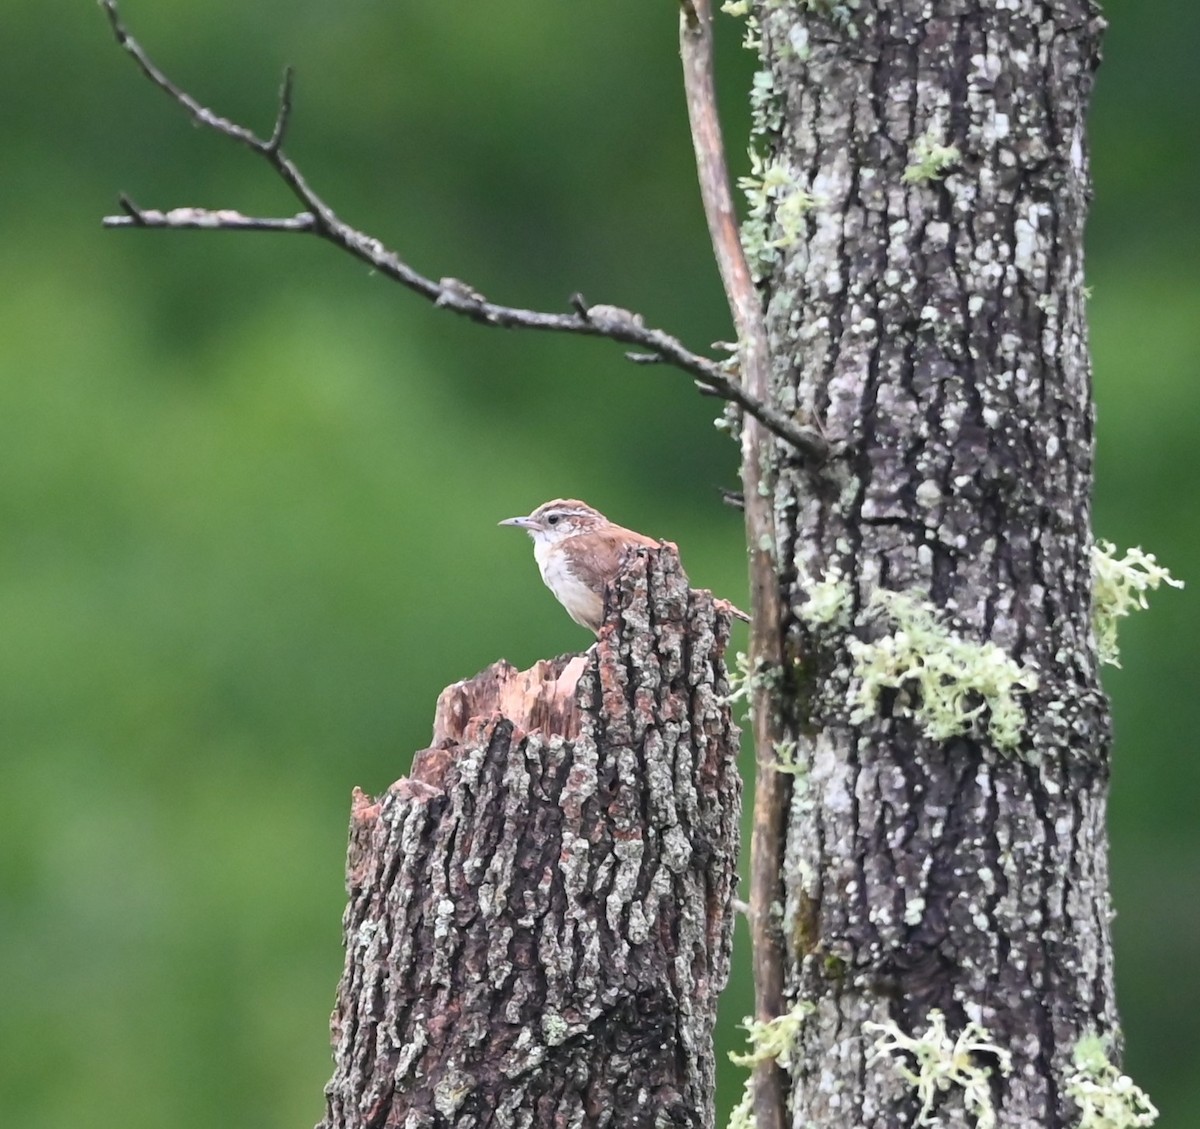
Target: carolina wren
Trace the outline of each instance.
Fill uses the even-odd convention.
[[[529,516],[515,517],[499,522],[503,526],[515,526],[527,530],[534,543],[534,553],[543,581],[575,622],[598,634],[604,620],[604,595],[607,583],[617,576],[627,549],[640,547],[657,548],[661,542],[613,523],[592,507],[579,500],[555,499],[538,506]],[[749,618],[725,601],[718,603],[740,618]]]

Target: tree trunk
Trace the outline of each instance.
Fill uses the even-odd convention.
[[[1080,1118],[1063,1082],[1080,1036],[1115,1031],[1105,827],[1110,725],[1091,632],[1090,517],[1093,418],[1084,306],[1082,239],[1089,185],[1084,124],[1102,23],[1089,0],[812,0],[784,3],[757,3],[765,71],[756,82],[756,125],[774,182],[764,226],[754,239],[774,362],[774,406],[809,415],[842,450],[823,471],[800,467],[776,440],[768,449],[788,664],[772,700],[788,726],[799,764],[781,893],[789,999],[811,1003],[790,1060],[793,1126],[913,1125],[924,1096],[897,1066],[920,1073],[912,1053],[876,1053],[873,1023],[919,1038],[939,1008],[952,1039],[975,1020],[1014,1058],[1006,1076],[1001,1053],[978,1049],[968,1062],[993,1069],[984,1090],[1002,1126],[1069,1126]],[[960,1083],[929,1092],[944,1125],[975,1125],[980,1110]]]
[[[565,656],[520,673],[504,662],[442,692],[432,747],[417,754],[411,775],[374,803],[357,792],[352,816],[344,929],[346,962],[333,1021],[336,1068],[328,1088],[325,1127],[416,1126],[712,1126],[713,1032],[717,996],[728,975],[740,798],[723,656],[730,620],[706,592],[690,591],[672,547],[635,558],[610,595],[610,614],[598,641],[584,656]]]

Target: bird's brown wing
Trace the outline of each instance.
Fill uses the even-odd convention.
[[[660,548],[664,542],[624,528],[613,526],[607,529],[579,535],[572,539],[572,548],[578,550],[573,555],[573,568],[578,578],[595,592],[601,592],[605,584],[615,578],[630,548]],[[714,601],[718,610],[749,623],[750,617],[730,601],[718,598]]]
[[[663,545],[663,541],[624,528],[614,526],[607,532],[600,535],[610,538],[619,550],[626,544],[631,543],[638,547],[658,548]]]
[[[632,545],[638,547],[658,547],[659,542],[639,534],[618,527],[579,534],[570,539],[569,544],[572,571],[581,582],[598,593],[603,591],[604,585],[616,577],[621,567],[626,550]]]

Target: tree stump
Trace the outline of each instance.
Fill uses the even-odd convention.
[[[335,1062],[322,1129],[397,1126],[711,1126],[713,1119],[713,1028],[717,999],[728,975],[740,806],[736,728],[731,720],[724,657],[730,617],[707,592],[690,590],[672,546],[638,553],[609,593],[609,615],[597,641],[585,654],[544,661],[521,673],[503,661],[441,693],[431,747],[416,753],[412,772],[374,801],[355,790],[347,865],[348,905],[343,922],[346,960],[332,1023]]]

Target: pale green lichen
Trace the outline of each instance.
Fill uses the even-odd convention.
[[[785,248],[795,245],[803,231],[805,217],[818,203],[817,198],[793,183],[790,186],[790,190],[776,205],[774,219],[780,234],[767,245],[772,248]]]
[[[799,185],[784,164],[766,159],[753,148],[749,151],[751,168],[749,174],[738,178],[738,185],[747,200],[747,215],[742,227],[743,248],[752,267],[756,265],[768,267],[778,258],[778,251],[795,245],[803,233],[805,217],[818,204],[815,198]]]
[[[782,101],[777,95],[773,72],[767,69],[761,69],[753,75],[749,98],[754,132],[761,135],[780,129],[783,123],[783,114]]]
[[[806,771],[806,766],[797,760],[798,747],[797,742],[790,740],[781,740],[775,744],[775,756],[770,765],[775,771],[795,776],[803,776]]]
[[[737,651],[734,657],[733,669],[728,672],[729,692],[721,698],[723,704],[731,705],[743,700],[748,700],[751,689],[752,672],[750,668],[749,658],[745,652]]]
[[[739,701],[748,701],[756,691],[774,691],[780,686],[782,679],[782,671],[779,667],[765,663],[760,659],[756,667],[752,669],[748,656],[740,651],[735,654],[733,670],[728,673],[729,691],[721,700],[725,704],[733,704]]]
[[[736,18],[744,18],[746,23],[743,39],[743,47],[748,50],[758,51],[761,45],[761,29],[759,21],[753,12],[751,0],[726,0],[721,6],[721,11]]]
[[[747,1033],[747,1040],[750,1049],[745,1053],[729,1052],[729,1058],[736,1065],[752,1069],[763,1062],[773,1061],[785,1070],[790,1069],[790,1059],[803,1021],[814,1009],[812,1004],[800,1000],[789,1012],[768,1021],[759,1021],[747,1017],[742,1024]],[[753,1074],[746,1079],[742,1098],[731,1114],[728,1129],[754,1129],[753,1104]]]
[[[726,400],[722,410],[722,414],[714,419],[713,424],[717,430],[726,432],[735,440],[740,437],[742,422],[742,410],[735,404]]]
[[[835,628],[848,626],[852,609],[852,594],[842,572],[837,566],[832,566],[820,580],[813,580],[801,585],[806,593],[806,598],[795,607],[796,614],[809,629],[815,631],[831,627]]]
[[[547,1045],[552,1047],[557,1046],[564,1042],[570,1033],[570,1027],[562,1016],[554,1012],[546,1012],[541,1019],[542,1033]]]
[[[1172,577],[1168,570],[1158,565],[1155,556],[1144,552],[1138,547],[1129,548],[1120,559],[1112,542],[1102,540],[1093,545],[1091,558],[1093,589],[1092,624],[1100,662],[1119,667],[1118,621],[1135,609],[1148,607],[1146,592],[1157,589],[1162,583],[1181,589],[1184,583]]]
[[[1080,1109],[1082,1115],[1077,1129],[1143,1129],[1153,1124],[1158,1116],[1158,1111],[1144,1091],[1112,1064],[1104,1041],[1093,1033],[1080,1038],[1073,1055],[1074,1071],[1067,1077],[1065,1091]]]
[[[941,144],[932,128],[917,139],[910,154],[910,162],[902,177],[902,181],[907,184],[922,183],[943,177],[952,165],[961,160],[961,154],[957,146]]]
[[[939,741],[970,733],[987,712],[986,736],[997,749],[1011,751],[1019,746],[1027,716],[1018,696],[1037,687],[1036,671],[1018,664],[995,644],[967,640],[942,623],[934,606],[909,594],[879,589],[873,594],[866,616],[882,614],[895,625],[895,630],[869,643],[853,637],[848,641],[857,687],[852,696],[855,706],[849,720],[856,725],[872,718],[882,691],[887,688],[899,690],[894,712],[915,718],[927,736]]]
[[[434,1107],[447,1121],[453,1121],[457,1112],[477,1084],[474,1077],[451,1064],[440,1079],[434,1089]]]
[[[975,1119],[977,1129],[994,1129],[997,1121],[990,1086],[991,1069],[978,1061],[976,1055],[987,1054],[996,1057],[1002,1075],[1012,1071],[1012,1053],[994,1043],[989,1032],[977,1022],[969,1022],[954,1040],[950,1038],[943,1013],[935,1008],[926,1016],[929,1026],[924,1032],[914,1036],[906,1035],[892,1019],[884,1023],[867,1022],[863,1024],[864,1034],[877,1033],[868,1065],[884,1058],[891,1058],[897,1072],[914,1088],[921,1103],[916,1123],[922,1127],[941,1124],[931,1112],[938,1095],[961,1087],[965,1111]],[[915,1060],[913,1068],[906,1064],[905,1055]]]
[[[762,154],[773,148],[772,142],[783,126],[783,110],[773,71],[765,66],[754,74],[750,92],[751,124],[750,171],[737,181],[747,200],[747,213],[741,232],[743,247],[751,270],[760,280],[778,260],[780,250],[795,245],[803,234],[806,216],[818,203],[782,162]],[[761,47],[761,26],[749,6],[736,0],[729,0],[722,9],[732,15],[746,16],[746,27],[743,46],[757,52]],[[767,0],[767,10],[779,5]]]
[[[755,1129],[756,1124],[753,1114],[753,1090],[751,1077],[746,1080],[742,1096],[739,1102],[731,1112],[728,1124],[728,1129]]]

